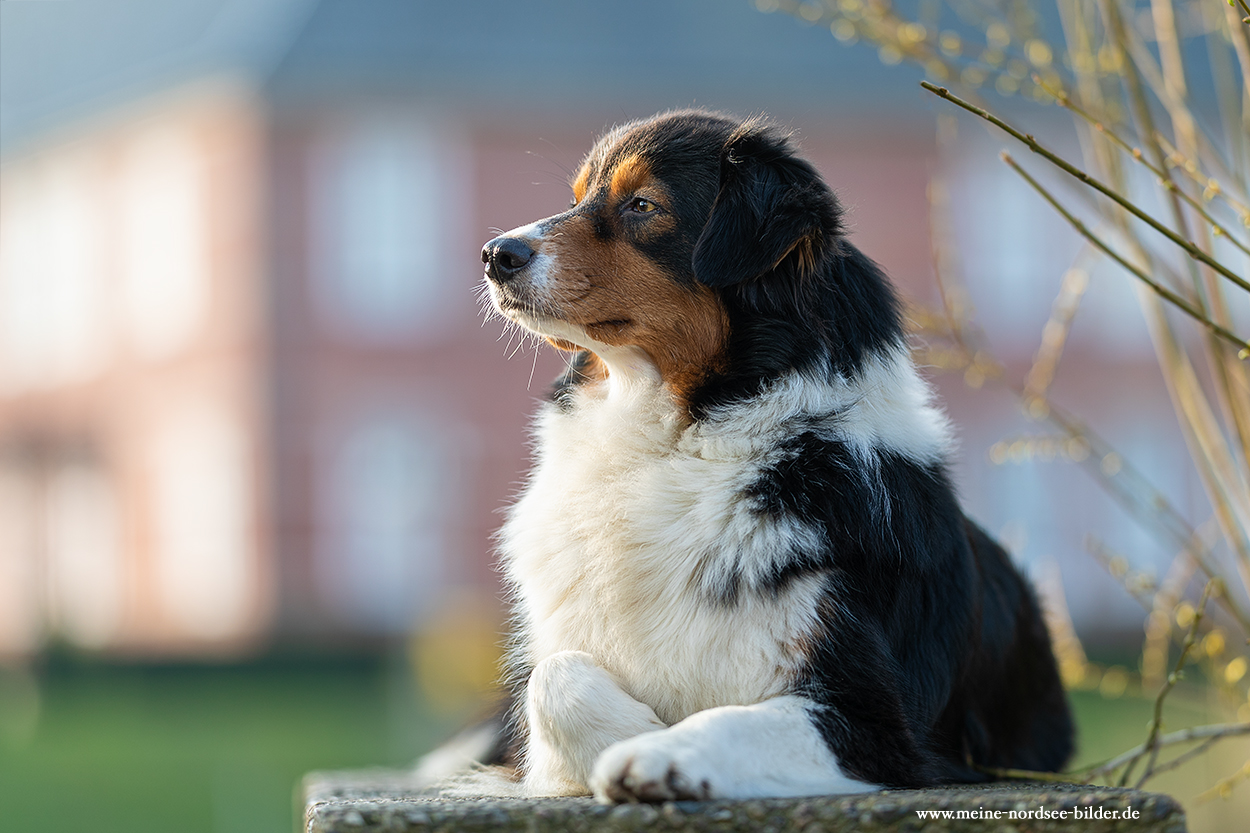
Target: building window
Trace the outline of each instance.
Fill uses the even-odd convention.
[[[153,505],[156,578],[160,599],[169,619],[190,636],[208,639],[226,639],[246,635],[257,608],[259,575],[254,542],[253,507],[255,496],[250,450],[241,424],[213,402],[190,401],[168,414],[154,436],[150,451],[150,480]]]
[[[99,467],[87,462],[69,462],[57,465],[49,472],[46,493],[49,614],[53,627],[73,642],[87,648],[103,647],[115,641],[121,626],[127,587],[122,558],[121,533],[117,497],[111,481]]]
[[[99,372],[108,356],[110,319],[106,294],[101,222],[101,172],[96,160],[86,153],[69,152],[27,162],[6,173],[0,215],[0,392],[49,387],[85,380]]]
[[[954,203],[959,209],[952,212],[956,235],[954,243],[965,270],[967,285],[977,305],[978,322],[1006,351],[1031,350],[1045,322],[1062,274],[1069,268],[1081,244],[1074,234],[1037,195],[1003,166],[983,164],[981,158],[970,152],[954,176]],[[1025,345],[1019,344],[1020,334],[1026,332]]]
[[[122,292],[123,321],[130,341],[141,356],[154,361],[167,358],[187,347],[206,316],[210,290],[210,274],[204,150],[194,136],[182,129],[156,129],[134,141],[126,153],[120,183],[119,204],[121,224]]]
[[[35,651],[43,637],[42,621],[43,617],[39,551],[39,519],[35,470],[17,454],[0,454],[0,658],[24,655]]]
[[[319,590],[336,612],[353,627],[376,634],[406,632],[427,610],[446,578],[448,532],[460,507],[453,442],[418,420],[402,415],[377,415],[357,423],[329,451],[321,480],[317,568]]]
[[[334,329],[354,339],[378,342],[413,342],[440,331],[447,317],[444,301],[452,258],[462,257],[457,239],[463,230],[463,196],[469,189],[458,147],[429,124],[398,118],[373,118],[326,137],[311,154],[310,268],[314,295],[319,313]]]
[[[973,130],[948,162],[944,175],[950,183],[953,239],[941,243],[953,248],[975,307],[977,322],[1004,357],[1029,357],[1035,350],[1065,273],[1074,266],[1089,270],[1090,281],[1068,343],[1119,359],[1152,356],[1150,340],[1134,294],[1141,286],[1118,266],[1100,257],[1093,257],[1080,235],[1026,183],[1004,166],[989,164],[999,150],[998,138]],[[1101,223],[1079,200],[1064,199],[1094,229]],[[1153,189],[1147,173],[1138,169],[1127,174],[1140,179],[1141,193]],[[1064,149],[1079,159],[1079,149],[1072,140]],[[1118,246],[1113,230],[1102,229],[1104,236]]]

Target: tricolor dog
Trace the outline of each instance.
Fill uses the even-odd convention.
[[[1056,770],[1069,758],[1072,722],[1036,598],[1003,549],[962,513],[947,473],[952,431],[909,357],[896,298],[883,272],[845,238],[836,196],[774,127],[702,111],[681,111],[619,126],[600,139],[577,172],[569,210],[496,237],[482,251],[490,300],[498,314],[568,353],[568,368],[537,418],[534,468],[499,535],[503,570],[514,601],[514,631],[508,665],[513,708],[502,725],[498,759],[515,767],[515,791],[527,795],[593,795],[610,802],[833,794],[983,780],[982,766]]]

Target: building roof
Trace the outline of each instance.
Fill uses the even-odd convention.
[[[59,125],[204,77],[236,76],[261,89],[278,105],[325,101],[327,97],[391,93],[428,98],[448,107],[525,115],[581,109],[616,118],[662,107],[699,105],[804,116],[867,111],[887,98],[894,104],[922,96],[908,80],[914,70],[882,67],[870,49],[841,47],[825,27],[807,25],[787,14],[760,14],[748,0],[633,0],[629,3],[576,0],[441,0],[65,0],[64,2],[0,2],[0,150],[6,151]]]

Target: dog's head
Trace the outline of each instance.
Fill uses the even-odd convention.
[[[801,353],[836,353],[843,338],[829,336],[844,326],[831,319],[848,313],[873,316],[872,310],[845,310],[837,301],[864,294],[855,286],[833,286],[857,254],[840,236],[840,209],[834,196],[810,164],[796,157],[785,137],[761,120],[742,121],[703,111],[680,111],[617,127],[599,140],[576,173],[569,210],[507,233],[487,243],[482,252],[492,299],[499,312],[562,349],[588,352],[579,366],[584,377],[594,378],[646,365],[680,399],[695,409],[699,392],[741,375],[748,388],[780,370],[801,368],[800,342],[809,342]],[[889,288],[883,307],[874,314],[894,315]],[[883,283],[880,274],[871,268],[870,282]]]

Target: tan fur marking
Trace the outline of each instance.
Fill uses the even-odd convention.
[[[590,170],[590,164],[585,164],[578,173],[572,185],[573,193],[575,202],[581,202],[585,196],[589,180]]]
[[[586,378],[595,381],[600,381],[607,378],[608,374],[607,368],[600,357],[593,353],[589,353],[587,360],[584,362],[580,370],[581,375]]]
[[[651,177],[650,166],[647,161],[635,155],[626,157],[618,163],[613,171],[610,186],[610,194],[615,200],[630,194],[643,185]]]
[[[719,367],[728,333],[728,316],[714,291],[700,285],[681,285],[627,241],[617,238],[605,242],[596,238],[591,217],[577,217],[568,221],[548,244],[560,269],[557,275],[558,313],[562,319],[582,326],[596,341],[615,346],[631,345],[642,348],[656,364],[666,385],[679,400],[684,400],[709,373]]]
[[[797,241],[774,265],[774,269],[788,258],[794,256],[799,273],[804,275],[812,273],[816,267],[816,247],[814,241],[807,236]]]
[[[594,381],[600,381],[608,377],[607,369],[602,360],[594,353],[588,351],[588,357],[577,371],[583,379]],[[581,352],[583,348],[566,340],[551,336],[544,336],[545,340],[556,348],[562,351],[576,353]]]

